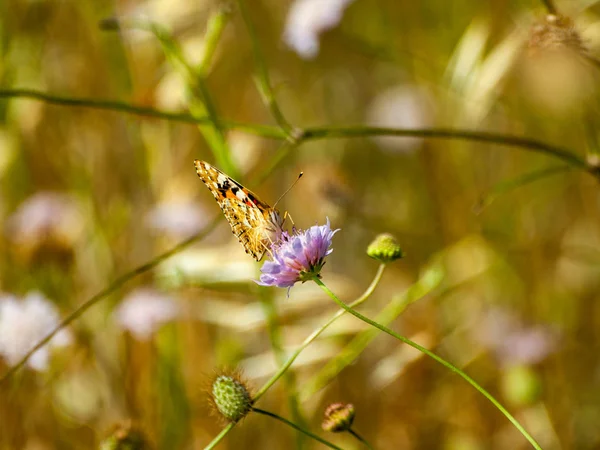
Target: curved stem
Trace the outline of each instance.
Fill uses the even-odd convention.
[[[365,445],[368,449],[373,450],[373,448],[366,439],[365,439],[352,429],[348,429],[347,431],[358,440]]]
[[[281,328],[275,302],[273,296],[273,290],[269,291],[264,287],[258,285],[258,297],[266,320],[268,335],[277,366],[284,364],[286,355],[281,342]],[[284,390],[287,397],[289,410],[293,421],[303,427],[307,425],[302,413],[298,399],[296,373],[288,371],[283,374]],[[297,435],[298,448],[302,447],[301,442],[305,439],[299,432]]]
[[[541,450],[540,446],[534,439],[512,415],[488,392],[473,379],[464,372],[455,366],[424,347],[380,324],[370,319],[356,311],[342,301],[318,278],[314,276],[313,281],[319,286],[340,306],[345,310],[356,317],[372,326],[405,343],[425,354],[461,377],[470,384],[490,401],[498,410],[502,412],[530,443],[536,450]]]
[[[518,147],[535,152],[546,154],[559,159],[578,169],[583,169],[593,174],[593,170],[586,161],[570,151],[566,149],[539,141],[534,139],[489,132],[435,128],[427,129],[404,129],[362,126],[344,127],[318,127],[306,129],[301,137],[301,140],[310,140],[330,138],[343,138],[375,136],[405,136],[444,139],[457,139],[470,141],[491,143],[513,147]]]
[[[55,105],[77,107],[119,112],[141,116],[191,124],[210,124],[211,120],[208,116],[198,117],[186,112],[177,113],[158,110],[154,108],[133,105],[127,102],[86,98],[61,96],[30,89],[0,89],[0,98],[23,98],[32,99]],[[220,125],[227,129],[235,129],[263,137],[277,139],[286,139],[286,134],[278,127],[263,125],[255,125],[232,121],[221,120]]]
[[[434,128],[428,129],[407,129],[356,126],[352,127],[319,127],[309,128],[298,132],[297,144],[310,140],[332,138],[347,138],[377,136],[401,136],[474,141],[521,148],[555,157],[578,169],[586,171],[598,179],[600,175],[596,168],[590,166],[586,161],[567,149],[530,138],[494,133],[465,130],[441,129]],[[29,89],[0,89],[0,98],[30,98],[52,104],[117,111],[126,113],[175,121],[197,124],[211,124],[210,117],[196,117],[188,113],[171,113],[145,107],[136,106],[123,102],[59,96]],[[288,139],[288,134],[279,127],[220,120],[220,125],[225,129],[235,129],[264,137],[276,139]]]
[[[344,450],[339,447],[315,434],[305,429],[282,417],[270,412],[256,408],[253,408],[253,411],[276,419],[297,430],[318,441],[330,448],[338,450]]]
[[[285,373],[304,349],[309,345],[327,328],[343,315],[347,312],[344,310],[338,310],[326,323],[309,335],[272,377],[261,388],[252,398],[255,402],[264,395],[267,390]],[[360,297],[351,303],[351,307],[357,307],[370,297],[379,283],[380,281],[386,266],[387,265],[381,263],[374,278],[370,285]]]

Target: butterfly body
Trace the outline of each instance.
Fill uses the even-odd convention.
[[[198,175],[215,198],[231,228],[233,233],[244,247],[245,251],[258,261],[262,259],[263,255],[278,238],[283,230],[284,219],[278,211],[259,199],[255,194],[219,170],[204,161],[195,160],[195,167]]]

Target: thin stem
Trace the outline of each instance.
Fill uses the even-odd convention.
[[[139,27],[150,31],[162,45],[163,51],[173,66],[179,69],[185,77],[190,87],[190,92],[199,102],[190,102],[189,109],[191,113],[199,117],[208,116],[210,127],[200,125],[200,129],[213,152],[219,166],[228,173],[237,178],[239,174],[230,157],[224,133],[224,129],[209,91],[206,85],[204,73],[197,73],[186,60],[180,48],[164,28],[153,22]],[[209,58],[213,55],[216,42],[212,42],[206,47],[207,51],[200,66],[207,67],[210,62]],[[213,40],[219,38],[221,34],[208,37]],[[220,10],[216,15],[219,17],[224,13]]]
[[[281,342],[281,329],[276,308],[272,294],[272,289],[269,293],[265,287],[259,287],[259,298],[266,320],[269,339],[275,358],[277,365],[280,366],[285,362],[285,354]],[[307,426],[302,414],[299,404],[296,383],[296,378],[294,372],[286,372],[283,378],[289,407],[293,421],[297,423],[301,426]],[[297,437],[298,447],[302,447],[303,436],[300,432]]]
[[[488,392],[473,379],[464,372],[455,366],[424,347],[378,323],[370,319],[356,311],[342,301],[317,277],[313,277],[313,281],[320,287],[340,306],[345,310],[356,317],[372,326],[405,343],[425,354],[461,377],[470,384],[488,399],[498,410],[502,412],[530,443],[536,450],[541,450],[540,446],[534,439],[510,413]]]
[[[365,445],[368,449],[373,450],[375,450],[373,448],[368,441],[358,434],[358,433],[351,429],[348,429],[347,431],[358,440]]]
[[[600,178],[597,168],[590,166],[586,161],[567,149],[549,144],[535,139],[504,134],[464,130],[440,129],[436,128],[424,129],[408,129],[355,126],[353,127],[316,127],[298,131],[298,137],[295,141],[297,145],[309,140],[336,138],[350,138],[376,136],[401,136],[473,141],[520,148],[548,155],[557,158],[578,169],[586,171],[596,178]],[[211,118],[203,116],[195,116],[188,113],[170,113],[146,107],[135,106],[124,102],[99,100],[84,98],[64,97],[29,89],[0,89],[0,98],[30,98],[52,104],[116,111],[137,115],[196,124],[211,124]],[[288,134],[278,127],[221,120],[220,124],[223,129],[235,129],[263,137],[283,140],[289,138]]]
[[[275,98],[271,84],[269,74],[266,63],[262,54],[255,28],[249,16],[244,0],[238,0],[238,4],[241,15],[249,34],[257,72],[257,79],[260,91],[273,117],[277,123],[286,134],[290,135],[293,128],[285,118],[282,113]]]
[[[586,170],[593,174],[592,170],[585,160],[566,149],[548,144],[534,139],[496,133],[475,131],[436,128],[426,129],[405,129],[359,126],[352,127],[322,127],[306,129],[300,138],[302,141],[329,138],[343,138],[377,136],[405,136],[444,139],[457,139],[470,141],[492,143],[512,147],[519,147],[531,151],[546,154],[557,158],[576,168]]]
[[[230,430],[234,427],[236,423],[232,422],[227,425],[204,449],[205,450],[211,450],[215,448]]]
[[[482,210],[488,206],[500,196],[519,188],[527,184],[535,182],[547,177],[572,170],[572,167],[563,165],[559,166],[554,166],[526,173],[516,178],[503,181],[493,186],[487,194],[483,196],[473,209],[478,214],[482,212]]]
[[[135,106],[126,102],[75,97],[68,97],[45,93],[40,91],[29,89],[0,89],[0,98],[24,98],[36,100],[49,104],[112,111],[141,116],[191,124],[210,124],[210,117],[198,117],[186,112],[177,113],[158,110],[150,107]],[[285,133],[277,127],[265,125],[255,125],[232,121],[222,121],[221,124],[225,129],[235,129],[267,138],[280,139],[286,139]]]
[[[230,6],[222,5],[209,19],[204,39],[204,53],[201,61],[196,68],[196,72],[203,77],[207,74],[219,41],[231,15]]]
[[[115,292],[126,283],[137,276],[152,269],[166,259],[181,251],[193,243],[209,234],[214,229],[221,219],[219,215],[203,230],[178,244],[169,250],[161,254],[152,260],[124,274],[116,279],[105,288],[86,301],[68,315],[50,332],[42,339],[35,344],[17,363],[12,366],[4,373],[0,379],[0,385],[11,377],[17,370],[21,368],[34,353],[45,345],[62,329],[78,318],[86,311],[97,303],[102,299]]]
[[[330,448],[338,450],[344,450],[339,447],[315,434],[305,429],[282,417],[270,412],[257,408],[253,408],[253,411],[276,419],[297,430],[318,441]]]
[[[255,402],[286,372],[303,350],[315,340],[321,333],[347,312],[344,310],[339,310],[323,325],[306,338],[302,343],[272,377],[261,388],[253,397]],[[381,264],[378,269],[376,274],[370,285],[360,297],[351,303],[351,307],[357,307],[370,297],[379,283],[381,279],[386,266],[385,264]]]
[[[327,328],[343,315],[347,312],[344,310],[338,310],[325,324],[309,335],[272,377],[261,388],[253,397],[255,404],[277,380],[286,372],[303,350],[311,343]],[[381,264],[378,269],[376,274],[372,282],[362,295],[351,304],[352,308],[358,306],[368,299],[372,294],[379,283],[386,267],[386,264]],[[232,426],[220,432],[220,440],[233,428]]]

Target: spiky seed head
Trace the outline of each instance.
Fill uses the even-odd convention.
[[[211,387],[211,400],[217,412],[229,422],[237,422],[247,415],[251,411],[253,402],[252,397],[246,384],[238,374],[220,374],[213,381]]]

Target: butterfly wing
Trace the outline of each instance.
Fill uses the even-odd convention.
[[[245,251],[259,262],[270,244],[271,236],[279,232],[282,225],[277,220],[273,221],[273,217],[278,219],[279,215],[277,211],[262,201],[252,192],[219,170],[204,161],[195,160],[195,167],[198,175],[208,188],[215,198],[231,228],[233,233],[244,247]]]

